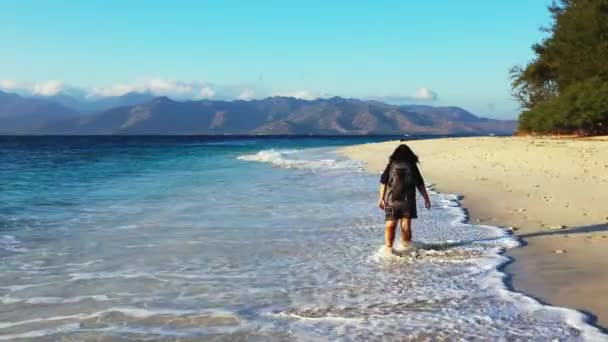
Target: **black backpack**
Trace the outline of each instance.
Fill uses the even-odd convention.
[[[415,182],[411,163],[405,162],[393,162],[390,166],[388,183],[387,184],[387,202],[391,204],[396,202],[398,204],[406,201],[407,193],[415,189]]]

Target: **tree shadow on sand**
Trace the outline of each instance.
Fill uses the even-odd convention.
[[[603,224],[598,224],[585,226],[565,228],[561,229],[554,229],[543,231],[539,231],[531,233],[523,234],[519,234],[518,237],[523,238],[528,238],[542,236],[570,235],[573,234],[584,234],[600,232],[608,232],[608,222]]]

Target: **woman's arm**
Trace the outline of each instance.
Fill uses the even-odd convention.
[[[378,201],[378,205],[380,209],[384,210],[385,206],[385,195],[387,187],[389,177],[390,161],[389,163],[385,168],[380,178],[379,197]]]
[[[430,209],[431,205],[430,199],[426,189],[424,180],[416,164],[414,168],[414,169],[417,186],[418,191],[420,192],[424,199],[425,203],[425,207],[426,209]]]
[[[430,199],[425,186],[426,185],[422,184],[418,186],[418,189],[422,196],[423,196],[425,203],[425,207],[426,209],[430,209],[431,205]]]
[[[387,188],[386,184],[382,184],[381,182],[379,189],[379,196],[378,205],[380,209],[384,210],[385,206],[385,202],[384,197],[385,199],[386,186]]]

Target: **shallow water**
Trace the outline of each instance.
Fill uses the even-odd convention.
[[[382,252],[382,212],[375,207],[377,177],[363,172],[360,164],[342,157],[326,146],[346,144],[354,141],[258,139],[218,140],[128,140],[98,141],[91,139],[59,144],[3,143],[0,147],[0,193],[0,339],[56,340],[62,338],[78,340],[300,340],[553,340],[600,340],[605,338],[576,311],[543,306],[528,297],[506,290],[498,267],[508,260],[498,254],[505,248],[517,247],[517,242],[500,228],[463,224],[465,218],[453,195],[432,194],[433,209],[419,209],[420,218],[414,222],[414,239],[422,248],[397,255]]]

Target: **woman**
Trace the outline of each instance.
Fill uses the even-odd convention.
[[[430,200],[425,187],[424,181],[417,166],[418,158],[407,145],[402,144],[395,149],[389,159],[389,162],[381,176],[380,180],[381,184],[379,192],[379,207],[385,211],[386,217],[385,244],[388,249],[392,249],[397,224],[401,223],[401,240],[404,247],[408,247],[411,242],[411,220],[417,218],[416,201],[416,189],[418,189],[424,199],[426,208],[430,209]]]

